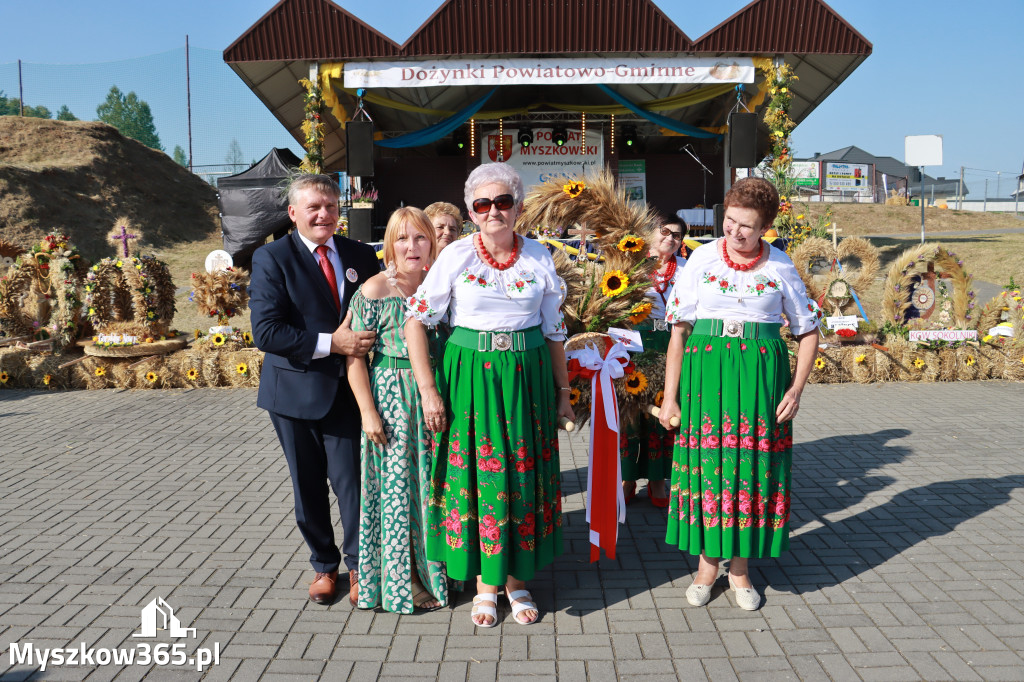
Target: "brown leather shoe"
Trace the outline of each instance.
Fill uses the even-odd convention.
[[[349,600],[352,606],[356,607],[358,603],[358,573],[357,569],[351,569],[349,572],[349,580],[350,584],[349,589]]]
[[[329,572],[317,572],[314,579],[309,589],[309,600],[317,604],[328,605],[334,602],[336,594],[337,570]]]

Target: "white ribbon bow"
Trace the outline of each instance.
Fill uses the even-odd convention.
[[[597,371],[592,380],[592,391],[595,383],[599,378],[601,382],[606,422],[612,431],[619,433],[619,424],[616,395],[611,381],[624,376],[624,364],[618,361],[624,358],[628,363],[629,353],[624,345],[620,343],[616,343],[608,350],[607,355],[603,356],[597,346],[588,342],[582,349],[569,352],[569,357],[577,360],[581,367]]]

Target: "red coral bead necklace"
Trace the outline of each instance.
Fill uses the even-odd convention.
[[[516,260],[518,255],[518,247],[519,245],[518,236],[513,235],[513,245],[511,254],[505,262],[501,263],[497,262],[491,254],[487,250],[483,243],[481,235],[477,233],[474,238],[478,253],[482,259],[493,268],[500,271],[506,270],[512,266]]]
[[[656,270],[653,277],[655,290],[659,293],[664,293],[676,272],[677,266],[677,262],[674,257],[669,262],[666,271],[662,273]]]
[[[724,238],[722,241],[722,256],[726,265],[735,270],[740,271],[746,271],[752,269],[760,260],[764,250],[764,241],[759,239],[759,248],[757,256],[749,262],[744,264],[737,264],[729,257],[727,245]]]

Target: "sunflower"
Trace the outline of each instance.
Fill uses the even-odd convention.
[[[159,380],[159,376],[153,372],[148,372],[146,375],[146,379],[150,384],[154,384]]]
[[[236,372],[240,375],[247,375],[249,370],[247,364],[241,361],[236,367]]]
[[[968,356],[965,361],[965,362],[967,366],[972,366],[974,365],[976,361],[974,357],[972,356]]]
[[[101,377],[105,375],[105,368],[102,366],[97,366],[94,371],[94,375],[97,377]]]
[[[585,182],[580,181],[571,181],[563,185],[563,192],[570,196],[572,198],[578,197],[586,188]]]
[[[859,364],[865,362],[866,360],[866,356],[865,354],[861,354],[855,357],[855,362]]]
[[[0,384],[5,384],[9,381],[10,377],[8,373],[6,372],[0,372]]]
[[[926,364],[924,360],[919,357],[915,359],[913,363],[915,367],[919,369],[925,365]]]
[[[826,363],[825,362],[823,358],[819,357],[815,360],[815,368],[818,369],[822,369],[824,368]]]
[[[572,387],[570,390],[570,395],[569,397],[571,405],[576,405],[579,401],[581,397],[581,392],[578,388]]]
[[[242,336],[244,342],[248,345],[253,345],[253,338],[251,332],[245,331]]]
[[[226,336],[222,333],[216,333],[210,337],[213,345],[218,346],[222,346],[226,341]]]
[[[613,298],[623,293],[629,285],[629,279],[628,275],[620,270],[612,270],[604,275],[601,282],[601,290],[604,295],[609,298]]]
[[[664,399],[664,391],[660,390],[656,395],[654,401],[655,406],[660,407]]]
[[[52,380],[52,375],[48,374],[45,374],[43,378],[43,382],[45,386],[49,386]]]
[[[638,324],[644,321],[649,315],[652,309],[652,304],[648,301],[642,301],[634,306],[630,311],[630,315],[629,319],[632,324]]]
[[[195,381],[198,378],[199,374],[196,368],[193,367],[188,370],[186,374],[187,378],[191,381]]]
[[[645,245],[645,241],[641,238],[632,234],[628,234],[620,240],[617,246],[618,250],[625,252],[635,253],[640,251]]]
[[[648,382],[646,377],[642,371],[638,370],[634,372],[625,381],[626,391],[632,395],[638,395],[646,389]]]

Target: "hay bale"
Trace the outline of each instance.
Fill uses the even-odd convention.
[[[112,359],[90,356],[83,361],[73,366],[73,374],[84,387],[89,390],[98,390],[114,386],[111,371]]]
[[[980,349],[972,346],[963,346],[955,350],[955,363],[956,369],[955,378],[959,381],[965,381],[976,380],[983,377],[981,375],[981,364],[979,354]]]
[[[219,359],[221,374],[230,386],[237,387],[258,387],[261,366],[263,357],[261,353],[245,350],[223,352],[219,354]]]
[[[937,381],[956,381],[957,377],[958,367],[956,349],[945,347],[936,351],[939,366],[937,373]]]
[[[32,386],[32,374],[29,362],[32,356],[36,355],[33,351],[11,347],[0,348],[0,374],[5,375],[6,381],[0,382],[0,389]]]
[[[1012,346],[1008,346],[1003,349],[1004,362],[1002,370],[1002,378],[1012,381],[1024,381],[1024,351],[1020,347]]]
[[[863,384],[870,383],[876,380],[875,375],[875,365],[877,352],[873,347],[862,345],[860,346],[852,346],[844,349],[843,365],[847,368],[852,381]]]
[[[165,387],[170,387],[170,384],[164,356],[157,356],[133,364],[134,377],[133,382],[135,388],[142,389],[153,389]]]
[[[69,361],[68,356],[58,356],[48,354],[44,355],[37,355],[28,361],[31,376],[30,381],[32,386],[49,389],[65,389],[73,387],[71,379],[71,368],[61,368],[62,365]]]
[[[205,386],[201,369],[201,359],[196,349],[189,347],[168,355],[165,363],[169,385],[185,388]]]

